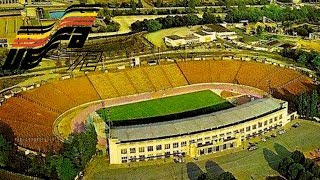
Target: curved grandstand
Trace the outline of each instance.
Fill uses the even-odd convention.
[[[194,84],[215,82],[220,83],[228,83],[244,85],[254,87],[267,92],[272,91],[274,96],[281,99],[290,100],[294,95],[314,88],[313,81],[302,73],[289,69],[273,65],[254,62],[227,60],[221,60],[217,61],[196,61],[180,62],[171,64],[138,68],[111,73],[93,73],[85,76],[68,79],[46,84],[32,90],[21,93],[8,99],[0,108],[0,117],[1,121],[9,125],[13,130],[17,138],[17,144],[26,148],[43,151],[44,152],[51,148],[59,149],[60,145],[60,141],[56,138],[53,132],[53,126],[54,122],[61,114],[70,109],[82,104],[103,99],[115,98],[147,92],[155,92],[166,89]]]

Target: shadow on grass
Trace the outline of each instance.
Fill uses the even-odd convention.
[[[286,148],[282,145],[278,143],[275,143],[274,146],[276,152],[281,159],[285,157],[287,157],[291,156],[291,152],[286,149],[288,148]]]
[[[272,151],[268,149],[264,148],[263,151],[264,157],[268,163],[270,167],[274,170],[277,170],[278,164],[281,159],[279,156]]]
[[[268,163],[271,168],[276,171],[277,171],[279,162],[285,157],[289,157],[290,155],[290,151],[289,151],[283,146],[281,144],[275,143],[274,146],[276,153],[268,149],[264,148],[263,151],[264,157]]]
[[[198,165],[192,162],[188,162],[186,166],[187,166],[187,170],[188,178],[191,180],[197,180],[200,175],[204,173],[199,167]]]
[[[217,163],[210,160],[206,162],[205,166],[207,173],[209,177],[213,177],[213,179],[217,178],[218,176],[224,172],[225,172]]]

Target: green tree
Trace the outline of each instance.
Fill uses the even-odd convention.
[[[62,156],[60,156],[57,160],[56,164],[57,162],[56,168],[59,179],[64,180],[70,180],[74,179],[77,174],[77,171],[74,166],[72,162],[69,158],[66,158]]]
[[[315,67],[320,68],[320,55],[318,55],[314,57],[311,62],[312,62],[312,63]]]
[[[311,169],[314,165],[314,164],[313,160],[312,160],[308,158],[306,158],[304,163],[303,166],[304,166],[306,170],[311,171]]]
[[[130,4],[132,12],[136,12],[136,4],[134,0],[130,0]]]
[[[293,159],[289,157],[284,157],[286,158],[283,158],[280,162],[278,166],[278,172],[282,175],[286,176],[288,171],[289,166],[294,163],[294,160]]]
[[[304,53],[303,53],[299,56],[298,61],[299,63],[306,64],[307,62],[307,55]]]
[[[236,180],[236,179],[232,173],[228,172],[223,172],[223,173],[219,175],[217,179],[220,180]]]
[[[9,158],[10,154],[12,148],[11,147],[10,142],[9,142],[5,139],[3,135],[0,134],[0,166],[3,167],[7,166],[8,162],[9,162]]]
[[[189,0],[188,3],[189,10],[192,12],[195,12],[196,8],[195,9],[196,5],[196,1],[194,0]]]
[[[291,165],[290,164],[288,171],[288,178],[294,180],[292,179],[297,179],[300,172],[305,171],[304,167],[300,164],[299,163],[295,163]]]
[[[311,172],[315,177],[320,178],[320,168],[317,164],[313,164],[315,165],[311,168]]]
[[[143,8],[143,5],[141,0],[138,0],[137,7],[139,8]]]
[[[305,157],[303,153],[301,151],[295,150],[296,151],[292,152],[291,157],[295,163],[298,163],[303,164],[305,161]]]
[[[312,173],[306,170],[304,170],[300,172],[298,176],[297,180],[310,180],[314,177]]]
[[[258,26],[256,30],[256,33],[259,37],[263,32],[264,30],[262,26]]]
[[[159,21],[155,20],[151,20],[146,23],[147,31],[149,32],[153,32],[161,29],[162,27],[162,25]]]
[[[311,117],[315,117],[318,116],[318,104],[319,98],[318,94],[316,90],[313,90],[310,96],[310,115]]]

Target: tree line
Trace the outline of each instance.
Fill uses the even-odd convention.
[[[290,58],[299,63],[306,65],[308,68],[319,71],[320,69],[320,53],[315,51],[313,51],[309,52],[298,49],[284,48],[285,49],[281,50],[279,54],[284,57]]]
[[[272,20],[277,22],[292,21],[304,23],[305,22],[318,22],[320,19],[320,9],[310,6],[304,6],[299,9],[287,7],[288,8],[283,8],[277,5],[271,5],[265,6],[261,8],[250,7],[246,7],[242,5],[237,8],[232,8],[228,13],[226,16],[225,21],[230,22],[238,22],[242,20],[248,20],[251,22],[256,22],[260,21],[263,17],[264,16],[271,19]]]
[[[298,114],[305,117],[319,117],[319,109],[318,111],[319,103],[319,96],[316,90],[313,90],[311,94],[303,93],[299,95],[295,98],[295,104]]]
[[[320,176],[320,167],[310,159],[305,157],[303,153],[297,150],[293,152],[292,152],[290,157],[285,157],[282,159],[278,165],[277,171],[283,176],[291,180],[319,180]]]
[[[96,152],[97,136],[93,125],[84,125],[81,132],[72,133],[68,138],[63,144],[63,147],[60,152],[56,154],[49,152],[45,157],[41,155],[26,155],[22,152],[18,151],[17,147],[14,144],[14,136],[11,130],[5,124],[0,127],[8,130],[6,131],[0,131],[0,168],[2,168],[10,171],[22,173],[28,175],[46,179],[56,179],[71,180],[75,178],[79,172],[83,170],[87,164]]]
[[[185,26],[191,26],[204,24],[217,23],[221,23],[222,21],[221,17],[216,15],[211,12],[206,10],[203,15],[203,19],[194,14],[181,15],[173,16],[162,17],[154,19],[149,19],[151,20],[144,19],[143,21],[139,21],[139,20],[131,24],[131,30],[135,32],[145,31],[152,32],[162,29]]]

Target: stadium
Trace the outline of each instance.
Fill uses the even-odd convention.
[[[117,164],[134,161],[172,156],[183,154],[194,157],[236,147],[240,147],[246,139],[284,125],[298,116],[294,113],[288,111],[294,96],[302,92],[306,92],[316,88],[312,79],[303,73],[287,66],[252,60],[212,59],[193,61],[192,60],[169,62],[164,61],[159,65],[154,66],[144,65],[130,69],[111,71],[105,73],[93,72],[83,75],[64,77],[58,81],[46,82],[27,88],[20,87],[25,91],[16,93],[5,101],[0,108],[0,119],[13,129],[16,139],[16,144],[21,147],[39,152],[47,152],[51,149],[59,150],[64,139],[71,133],[78,130],[82,123],[88,120],[103,119],[102,126],[95,125],[99,136],[99,143],[106,147],[109,154],[110,163]],[[145,103],[141,110],[136,108],[135,103]],[[68,122],[60,121],[67,115],[72,116]],[[166,105],[166,101],[175,102],[169,109]],[[120,114],[128,110],[129,114]]]

